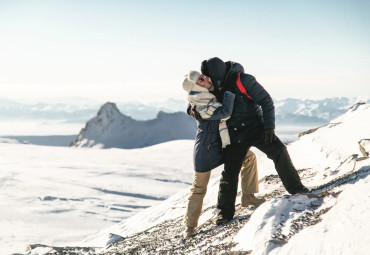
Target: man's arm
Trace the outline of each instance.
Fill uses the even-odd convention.
[[[244,74],[242,74],[241,79],[242,84],[246,88],[247,92],[251,97],[255,103],[261,106],[263,114],[264,124],[264,129],[267,130],[275,129],[275,115],[274,104],[272,99],[268,92],[264,89],[262,85],[260,85],[252,75]]]
[[[272,99],[268,92],[264,89],[262,85],[259,84],[253,76],[244,73],[242,80],[242,85],[246,88],[247,92],[255,103],[261,106],[263,114],[264,124],[264,131],[262,134],[262,138],[265,144],[271,144],[276,138],[274,130],[275,128],[275,115],[274,104]]]

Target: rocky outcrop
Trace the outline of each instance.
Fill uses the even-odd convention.
[[[115,104],[108,102],[101,107],[96,116],[87,122],[85,127],[81,130],[75,141],[72,142],[71,146],[80,147],[120,148],[125,148],[127,149],[144,147],[173,140],[182,139],[194,139],[196,131],[196,122],[189,116],[183,112],[171,113],[159,112],[156,119],[144,121],[138,121],[121,113]]]
[[[369,157],[370,151],[370,139],[362,139],[359,143],[360,150],[364,157]]]

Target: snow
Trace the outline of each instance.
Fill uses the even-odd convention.
[[[370,223],[369,219],[370,203],[368,202],[370,198],[370,177],[369,174],[366,178],[362,179],[355,183],[347,184],[338,198],[335,205],[328,213],[324,215],[321,223],[303,230],[300,234],[293,237],[285,246],[276,248],[270,254],[331,254],[369,254],[370,250],[369,240],[369,236]]]
[[[322,220],[319,224],[308,227],[292,237],[286,245],[276,242],[274,235],[278,232],[278,228],[281,228],[281,233],[288,237],[295,219],[299,219],[302,214],[313,214],[307,209],[311,203],[322,203],[316,198],[308,198],[304,195],[296,196],[289,198],[274,199],[261,205],[254,213],[249,221],[232,240],[239,244],[233,249],[236,251],[254,251],[250,254],[360,254],[367,254],[370,248],[368,241],[368,235],[370,224],[368,217],[369,203],[363,203],[370,198],[370,191],[369,186],[370,177],[368,173],[364,179],[355,180],[335,190],[337,192],[341,191],[339,198],[330,197],[318,208],[321,210],[329,208],[328,213],[323,215]],[[366,169],[370,170],[370,166],[368,164]],[[370,164],[369,159],[367,163]]]
[[[23,252],[28,244],[45,243],[52,245],[60,245],[71,244],[81,241],[93,233],[106,228],[129,217],[146,208],[159,203],[178,191],[190,185],[192,181],[192,155],[193,141],[175,141],[141,149],[126,150],[122,149],[95,149],[41,146],[20,144],[0,143],[0,185],[1,189],[0,198],[0,240],[1,254],[9,252]]]
[[[368,219],[369,203],[365,203],[369,198],[369,178],[370,159],[356,161],[361,155],[358,144],[360,140],[370,137],[369,121],[370,111],[370,104],[357,105],[356,110],[351,110],[341,117],[333,121],[329,125],[303,137],[298,141],[291,144],[288,148],[297,169],[306,169],[302,182],[309,187],[316,187],[315,194],[328,190],[333,193],[323,198],[309,198],[304,195],[273,198],[257,208],[248,222],[231,240],[221,240],[215,236],[213,244],[231,241],[237,243],[233,251],[252,251],[252,254],[367,254],[370,249],[370,244],[365,239],[370,235],[370,228]],[[157,206],[144,210],[127,220],[109,229],[102,230],[98,235],[94,235],[84,241],[89,245],[101,245],[110,232],[125,236],[139,232],[166,220],[184,215],[188,190],[183,190]],[[260,178],[267,175],[276,174],[272,162],[265,157],[259,151],[254,149],[258,159],[259,174]],[[218,178],[214,178],[210,182],[203,208],[216,204],[218,188]],[[266,194],[276,189],[278,184],[260,185],[260,194]],[[216,210],[208,210],[200,218],[199,225],[210,219],[216,214]],[[363,172],[358,181],[355,176],[350,176],[353,181],[341,185],[342,178],[348,174]],[[307,221],[308,226],[302,230],[294,228],[297,221]],[[329,184],[339,178],[339,181]]]
[[[331,198],[323,202],[322,209],[334,206],[328,213],[323,216],[322,222],[311,227],[305,229],[297,235],[293,236],[285,246],[269,240],[274,240],[273,235],[277,232],[276,228],[283,227],[282,233],[289,234],[288,230],[294,218],[299,216],[310,201],[316,199],[308,199],[303,196],[294,197],[290,199],[283,198],[270,200],[259,207],[248,222],[232,240],[238,244],[233,250],[253,251],[252,254],[368,254],[370,250],[369,237],[370,222],[368,218],[370,204],[365,202],[370,198],[369,178],[368,173],[364,178],[337,188],[337,192],[342,191],[338,198]],[[370,119],[370,105],[357,105],[342,116],[334,120],[326,127],[322,128],[311,134],[302,137],[300,141],[291,144],[288,148],[293,161],[298,168],[308,168],[317,169],[314,177],[301,180],[308,186],[317,186],[332,180],[344,174],[370,168],[370,160],[356,161],[355,155],[360,153],[358,142],[365,138],[370,137],[369,123]]]
[[[299,196],[294,196],[290,198],[277,198],[269,201],[261,205],[253,214],[250,220],[239,232],[234,238],[233,241],[239,244],[233,249],[236,251],[240,250],[249,251],[253,251],[254,254],[263,254],[266,248],[266,253],[270,251],[272,245],[268,243],[267,248],[265,243],[273,239],[273,234],[275,234],[279,228],[283,228],[281,233],[288,235],[290,226],[293,220],[297,217],[297,213],[293,213],[296,211],[303,211],[311,201],[304,194]],[[282,227],[281,223],[285,223]]]
[[[62,148],[6,143],[0,143],[0,186],[2,190],[0,194],[0,245],[12,252],[22,252],[28,243],[45,243],[51,245],[76,245],[101,247],[102,251],[117,235],[124,237],[138,233],[158,224],[184,215],[190,185],[193,177],[192,160],[193,141],[184,140],[165,143],[141,149],[132,149]],[[222,239],[222,234],[214,235],[213,244],[236,242],[233,251],[250,251],[255,254],[369,254],[370,248],[369,202],[370,192],[370,159],[360,151],[360,145],[369,153],[370,123],[370,104],[359,104],[315,132],[303,136],[287,147],[293,162],[300,171],[303,184],[314,189],[315,194],[321,194],[321,198],[310,198],[304,195],[292,196],[273,196],[255,210],[250,218],[235,235]],[[203,209],[216,205],[221,166],[212,173]],[[254,148],[257,155],[260,179],[276,173],[271,160]],[[280,183],[264,181],[260,185],[260,195],[270,194],[281,187]],[[206,210],[201,216],[199,224],[206,222],[216,214],[217,210]],[[202,253],[199,249],[192,254]]]
[[[370,113],[369,104],[359,105],[354,112],[352,109],[338,118],[330,122],[330,124],[324,128],[319,129],[310,135],[306,135],[301,137],[300,141],[291,144],[288,149],[295,165],[298,168],[325,168],[329,167],[333,169],[337,168],[344,161],[353,154],[359,154],[359,146],[358,142],[362,139],[370,137],[369,120]],[[304,153],[305,151],[310,153]]]

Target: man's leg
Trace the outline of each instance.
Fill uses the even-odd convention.
[[[258,206],[266,200],[263,198],[258,198],[254,196],[254,193],[259,193],[258,177],[257,164],[257,160],[255,155],[252,151],[248,150],[247,155],[246,155],[242,164],[240,173],[241,177],[241,188],[242,192],[241,205],[242,207],[246,207],[250,205]]]
[[[220,185],[218,197],[218,203],[217,207],[220,211],[219,216],[220,221],[216,222],[217,224],[221,224],[226,222],[232,219],[234,215],[235,211],[235,202],[237,193],[238,181],[238,177],[242,163],[249,148],[248,144],[232,144],[226,148],[225,153],[225,159],[224,168],[220,182]]]
[[[300,178],[291,160],[285,145],[281,142],[279,138],[275,136],[277,138],[270,144],[265,144],[261,138],[253,145],[266,154],[268,158],[272,159],[275,165],[275,168],[285,188],[289,193],[294,194],[298,191],[303,189],[304,187],[301,182]]]

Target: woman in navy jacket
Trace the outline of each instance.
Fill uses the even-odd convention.
[[[203,199],[206,193],[208,183],[210,178],[211,170],[219,166],[224,163],[224,154],[223,149],[230,144],[230,139],[226,122],[233,110],[235,95],[227,90],[224,94],[222,104],[218,102],[215,96],[209,92],[214,89],[205,81],[209,78],[196,71],[190,71],[183,83],[184,90],[188,92],[187,99],[189,103],[201,117],[203,119],[197,121],[197,132],[195,140],[193,159],[194,163],[194,180],[191,189],[184,221],[186,228],[184,235],[185,239],[191,237],[194,233],[195,228],[198,224],[198,220],[202,210]],[[252,152],[248,151],[244,160],[241,170],[242,206],[252,205],[258,206],[266,200],[256,198],[253,194],[258,192],[258,181],[256,157]]]

